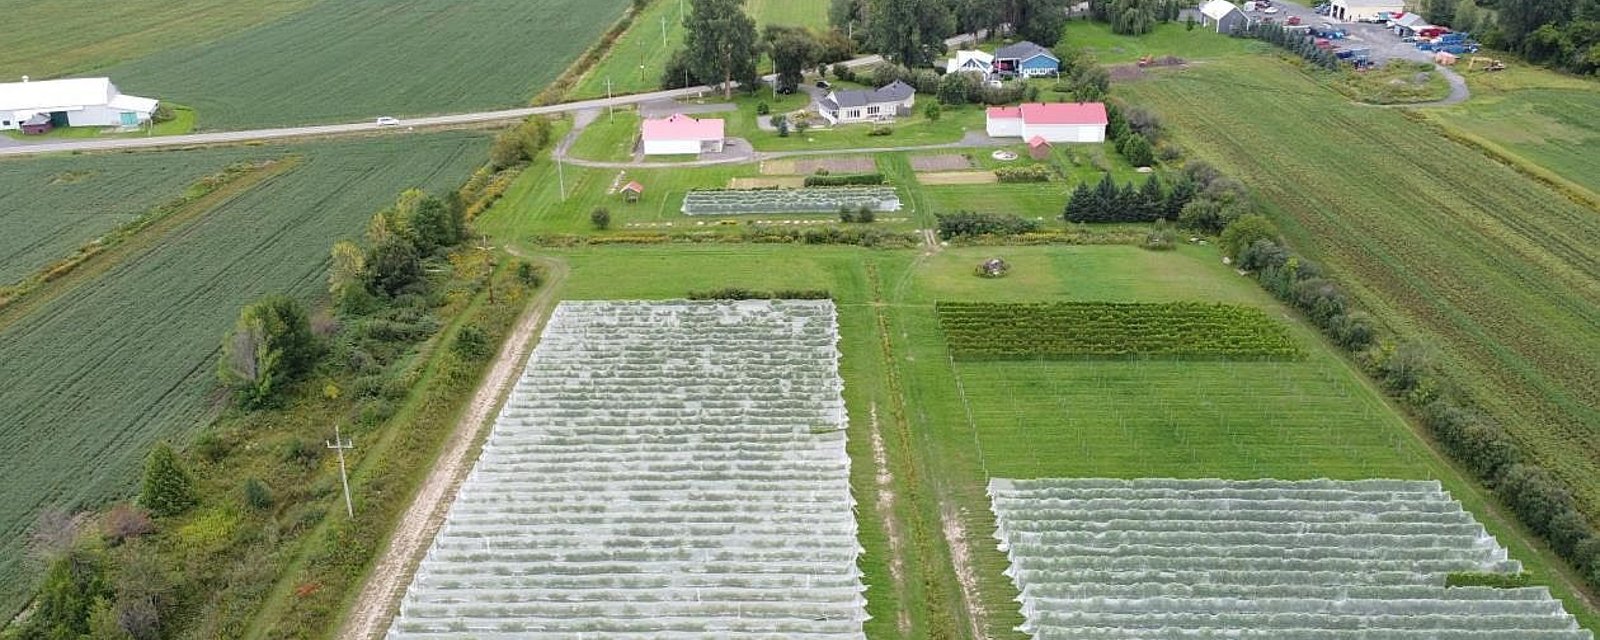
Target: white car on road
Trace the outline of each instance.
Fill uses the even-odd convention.
[[[378,117],[375,122],[377,126],[396,126],[400,124],[400,122],[397,118],[384,116],[386,117]]]

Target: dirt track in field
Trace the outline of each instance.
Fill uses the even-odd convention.
[[[337,637],[341,640],[370,640],[382,637],[386,632],[418,562],[438,531],[462,481],[475,462],[475,452],[498,408],[522,371],[534,339],[548,316],[560,284],[568,273],[567,264],[553,260],[538,260],[546,269],[547,279],[504,344],[493,366],[473,397],[467,411],[461,415],[440,457],[420,488],[410,507],[397,523],[395,530],[368,577]]]

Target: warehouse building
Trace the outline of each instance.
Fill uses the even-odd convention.
[[[31,81],[25,76],[21,82],[0,83],[0,130],[17,130],[27,126],[31,132],[66,126],[83,127],[114,127],[133,128],[149,122],[158,105],[158,100],[122,94],[108,78],[79,78],[41,81]],[[40,124],[41,119],[49,123],[47,127]]]
[[[1373,22],[1378,20],[1381,14],[1392,14],[1401,12],[1405,10],[1405,3],[1401,0],[1332,0],[1329,11],[1330,17],[1343,21],[1352,22]]]

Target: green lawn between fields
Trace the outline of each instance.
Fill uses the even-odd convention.
[[[880,251],[843,247],[685,245],[590,248],[549,252],[573,268],[559,295],[567,299],[683,297],[689,290],[726,286],[831,289],[840,306],[842,368],[851,423],[852,480],[859,507],[870,637],[928,637],[949,629],[959,637],[974,636],[951,565],[940,509],[961,527],[977,581],[976,599],[988,637],[1015,638],[1020,617],[1009,580],[1001,575],[1006,561],[990,539],[994,527],[984,492],[987,477],[1100,476],[1122,477],[1439,478],[1543,581],[1550,576],[1546,556],[1537,555],[1458,473],[1430,452],[1373,388],[1308,327],[1248,281],[1220,264],[1211,248],[1193,247],[1157,254],[1126,246],[962,248],[927,256],[911,251]],[[937,300],[1004,300],[1220,301],[1259,307],[1285,323],[1310,356],[1302,363],[1063,362],[951,364],[931,303]],[[1013,265],[1012,275],[998,281],[973,277],[973,264],[1000,255]],[[893,484],[880,486],[873,448],[874,430],[881,439]],[[1558,585],[1554,591],[1592,627],[1597,619]],[[495,209],[483,224],[502,229],[510,209]],[[878,509],[885,497],[891,502],[889,519]]]
[[[1591,192],[1590,198],[1600,202],[1600,106],[1600,81],[1567,76],[1512,60],[1510,69],[1498,72],[1468,71],[1463,64],[1456,69],[1466,76],[1473,97],[1467,102],[1447,109],[1425,111],[1425,115],[1451,130],[1472,136],[1496,152],[1508,155],[1574,183]]]

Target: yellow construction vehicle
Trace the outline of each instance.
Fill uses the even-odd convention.
[[[1474,70],[1477,64],[1481,63],[1485,64],[1485,71],[1497,71],[1504,70],[1507,66],[1499,59],[1487,58],[1479,56],[1473,56],[1469,61],[1468,71]]]

